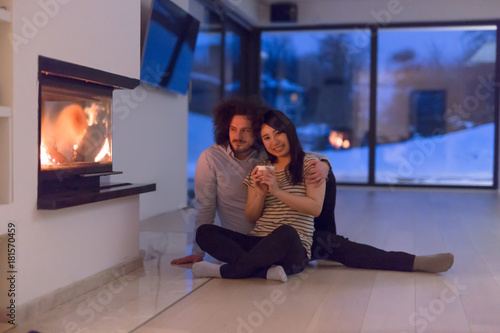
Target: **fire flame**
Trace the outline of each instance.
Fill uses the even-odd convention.
[[[109,142],[107,137],[101,150],[97,156],[95,158],[95,162],[98,162],[108,156],[111,156],[111,152]]]
[[[87,118],[87,122],[88,126],[90,126],[98,123],[97,116],[101,108],[97,103],[92,103],[92,105],[84,109],[84,112]]]
[[[336,131],[331,131],[329,137],[329,141],[332,146],[336,149],[346,149],[350,148],[350,142],[349,140],[344,138],[345,133],[340,132]]]
[[[97,162],[111,158],[111,149],[109,140],[107,134],[103,133],[105,138],[104,143],[92,140],[96,125],[98,130],[104,126],[104,122],[102,116],[102,111],[106,112],[102,105],[93,104],[84,108],[77,104],[72,104],[63,108],[55,119],[47,116],[42,119],[42,133],[40,151],[40,161],[42,166],[57,165],[62,165],[78,161],[77,156],[80,156],[82,150],[85,151],[90,141],[96,149],[100,149],[99,153],[95,157],[87,156]],[[94,127],[94,132],[89,132],[90,125]],[[84,140],[86,133],[89,137]],[[96,146],[102,143],[102,147]],[[82,149],[79,151],[80,145]]]
[[[48,153],[46,148],[44,142],[41,143],[40,156],[40,160],[42,165],[52,165],[57,164],[52,159]]]

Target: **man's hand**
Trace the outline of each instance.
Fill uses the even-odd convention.
[[[195,263],[203,260],[203,256],[195,254],[191,254],[193,255],[186,256],[181,258],[175,259],[171,261],[171,265],[180,265],[184,264]]]
[[[330,169],[330,166],[325,162],[317,160],[312,160],[306,165],[310,168],[305,178],[306,182],[316,187],[320,186],[327,177]]]

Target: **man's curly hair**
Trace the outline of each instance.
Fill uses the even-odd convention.
[[[254,98],[232,97],[231,98],[223,100],[214,108],[213,113],[214,135],[214,140],[216,144],[223,145],[229,144],[229,129],[231,121],[235,115],[239,115],[246,116],[252,123],[252,128],[255,139],[255,144],[259,144],[259,140],[257,140],[260,134],[260,130],[262,122],[262,118],[263,112],[269,109],[260,99]]]

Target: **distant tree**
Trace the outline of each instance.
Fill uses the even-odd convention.
[[[289,35],[281,33],[277,34],[267,33],[262,39],[262,44],[261,49],[266,55],[265,59],[263,59],[264,65],[263,72],[274,78],[281,79],[285,78],[290,80],[295,81],[297,77],[297,65],[296,67],[297,58],[296,51]]]
[[[359,32],[355,33],[338,33],[328,34],[319,41],[319,50],[317,56],[320,69],[319,85],[324,92],[320,96],[314,118],[318,122],[326,122],[333,128],[351,128],[353,124],[353,105],[354,77],[362,70],[368,70],[368,63],[370,48],[369,44],[359,42],[363,37],[364,32]]]

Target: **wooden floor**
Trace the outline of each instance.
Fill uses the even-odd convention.
[[[339,233],[353,240],[390,250],[405,251],[422,255],[440,252],[452,252],[455,256],[455,263],[451,270],[443,274],[411,273],[350,269],[335,263],[313,262],[303,273],[289,277],[289,281],[285,283],[256,279],[243,280],[193,279],[189,268],[169,266],[170,259],[185,254],[191,238],[192,216],[190,211],[166,214],[143,222],[141,234],[141,246],[146,252],[145,268],[123,278],[127,283],[126,288],[90,316],[89,300],[98,300],[106,286],[34,319],[29,323],[18,327],[11,332],[26,332],[30,329],[37,329],[41,332],[67,332],[68,323],[72,323],[75,332],[165,332],[169,333],[194,332],[206,333],[243,332],[443,332],[500,332],[500,198],[497,192],[426,190],[369,190],[358,188],[339,188],[336,218]]]

